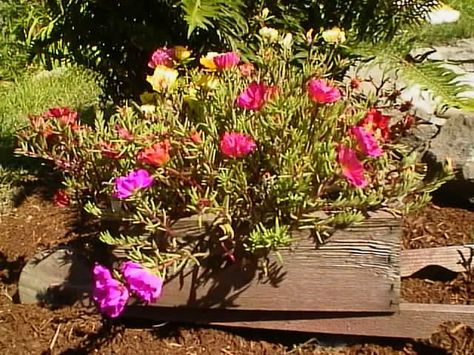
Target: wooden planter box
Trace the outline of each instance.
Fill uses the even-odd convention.
[[[123,316],[152,320],[156,322],[176,321],[234,327],[257,328],[323,333],[418,338],[428,338],[444,321],[455,321],[474,327],[474,305],[421,304],[405,303],[399,299],[400,277],[407,277],[432,264],[457,272],[466,271],[459,258],[463,254],[463,260],[474,260],[474,245],[456,246],[400,251],[401,221],[387,214],[377,213],[361,224],[337,232],[321,247],[317,248],[307,232],[296,233],[298,240],[294,249],[283,251],[284,265],[274,263],[273,274],[279,277],[260,278],[255,269],[237,264],[216,272],[194,269],[166,284],[162,298],[154,305],[129,305]],[[41,252],[23,268],[19,282],[19,295],[22,303],[33,303],[40,301],[64,304],[80,301],[83,305],[91,306],[89,295],[91,288],[90,270],[91,266],[74,248],[65,246]],[[195,220],[181,225],[180,233],[203,232],[197,230]]]
[[[183,307],[197,309],[222,309],[248,311],[311,312],[315,311],[348,312],[367,312],[384,313],[397,311],[399,303],[400,277],[400,252],[401,220],[385,213],[377,213],[362,223],[337,232],[324,244],[317,248],[315,242],[308,231],[298,231],[293,234],[296,240],[293,248],[282,251],[283,265],[276,260],[271,261],[268,277],[263,277],[254,266],[236,263],[217,271],[195,268],[186,272],[166,283],[162,296],[156,304],[146,307]],[[185,222],[178,228],[180,233],[191,233],[187,225],[196,225],[195,221]],[[117,251],[116,256],[121,257],[121,252]]]

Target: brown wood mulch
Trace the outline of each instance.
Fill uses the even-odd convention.
[[[71,211],[57,207],[40,195],[35,194],[26,197],[8,216],[0,216],[0,354],[86,354],[90,353],[111,354],[278,354],[453,354],[474,354],[474,330],[459,324],[444,324],[430,339],[425,341],[366,338],[336,338],[269,331],[236,331],[176,324],[155,325],[112,322],[102,319],[94,310],[69,307],[53,310],[35,305],[16,304],[16,285],[20,271],[26,260],[42,249],[79,238],[88,238],[88,231],[85,226],[77,225],[75,216]],[[440,207],[432,204],[420,213],[407,217],[404,224],[403,248],[419,248],[474,243],[474,211],[451,207]],[[440,272],[434,274],[435,281],[424,276],[402,280],[402,296],[405,301],[431,303],[472,304],[472,290],[467,273],[453,274]]]

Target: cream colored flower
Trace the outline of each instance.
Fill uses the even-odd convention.
[[[345,32],[338,27],[333,27],[332,29],[323,31],[322,34],[323,39],[324,39],[327,43],[338,44],[345,42],[346,40]]]
[[[284,49],[288,50],[292,48],[291,47],[293,42],[293,37],[291,33],[287,33],[284,38],[280,41],[280,43],[283,48]]]
[[[145,104],[140,106],[140,111],[144,113],[144,114],[148,114],[150,115],[156,112],[156,106],[154,105],[149,104]]]
[[[174,69],[169,68],[165,66],[160,65],[156,67],[152,76],[147,76],[147,80],[152,86],[153,90],[158,92],[162,92],[168,90],[176,82],[178,75],[178,71]]]
[[[271,43],[275,42],[278,40],[279,34],[277,29],[266,27],[262,27],[259,31],[259,35],[265,40]]]

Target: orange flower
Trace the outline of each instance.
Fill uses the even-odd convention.
[[[164,164],[170,159],[169,152],[170,148],[170,144],[168,140],[164,140],[163,142],[156,143],[150,147],[145,149],[138,154],[138,160],[142,162],[156,167]]]

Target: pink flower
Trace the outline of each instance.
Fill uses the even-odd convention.
[[[66,191],[67,190],[62,189],[58,189],[60,190],[57,190],[53,197],[53,201],[56,206],[61,207],[66,207],[70,204],[70,200],[69,196]]]
[[[239,107],[250,110],[258,111],[262,108],[265,103],[267,99],[267,87],[265,84],[253,82],[236,98],[236,103]]]
[[[146,302],[153,302],[159,299],[161,295],[163,283],[162,279],[158,276],[153,274],[137,263],[128,261],[122,264],[121,269],[122,274],[130,290],[136,294],[141,299]]]
[[[241,133],[233,132],[226,132],[221,139],[220,144],[220,149],[223,154],[229,157],[236,158],[245,156],[252,152],[256,148],[256,144],[252,137]]]
[[[153,179],[147,171],[143,169],[140,169],[135,171],[131,171],[127,176],[123,176],[115,178],[114,185],[115,183],[115,191],[114,196],[120,199],[124,199],[129,197],[137,190],[146,188],[150,187],[153,183]]]
[[[102,313],[112,318],[118,317],[123,311],[129,298],[129,292],[125,286],[113,278],[109,270],[100,264],[95,264],[93,271],[94,287],[93,285],[92,298],[97,304]]]
[[[165,66],[170,67],[173,65],[173,60],[175,52],[174,49],[163,47],[156,49],[153,53],[148,63],[148,67],[154,69],[158,66],[161,65]]]
[[[350,130],[351,133],[356,139],[360,149],[365,155],[372,157],[378,157],[384,153],[378,144],[378,143],[373,135],[362,127],[358,126],[353,126]]]
[[[308,93],[310,97],[314,102],[319,103],[333,103],[337,101],[341,98],[341,93],[339,89],[328,84],[326,80],[320,79],[312,79],[308,81],[307,86]]]
[[[240,56],[235,52],[228,52],[220,54],[219,54],[213,57],[213,61],[216,66],[217,70],[224,70],[232,68],[238,65],[240,61]]]
[[[343,176],[353,185],[360,188],[366,187],[368,183],[364,176],[364,170],[363,165],[357,158],[355,151],[350,148],[343,145],[339,145],[337,149],[338,151],[338,161],[341,166]]]

